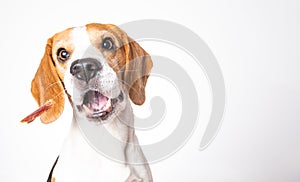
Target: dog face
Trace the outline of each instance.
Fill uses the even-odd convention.
[[[54,103],[53,107],[41,115],[41,119],[43,123],[49,123],[57,119],[63,111],[65,98],[64,92],[66,92],[76,112],[89,120],[98,121],[106,121],[111,119],[125,108],[127,98],[129,97],[133,103],[140,105],[144,103],[145,99],[145,86],[152,67],[152,62],[150,57],[137,43],[127,36],[127,34],[115,25],[105,24],[89,24],[83,27],[71,28],[56,34],[48,40],[44,56],[33,80],[31,90],[34,97],[39,105],[43,105],[47,100],[52,99]]]

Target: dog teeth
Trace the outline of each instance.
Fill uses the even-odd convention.
[[[87,114],[92,114],[92,113],[88,106],[84,105],[82,106],[84,110]]]
[[[106,114],[106,112],[101,112],[96,114],[100,117]]]
[[[110,111],[112,107],[111,99],[109,99],[106,104],[105,107],[104,105],[102,109],[101,107],[101,111],[105,111],[110,112]]]

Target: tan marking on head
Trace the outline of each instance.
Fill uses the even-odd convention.
[[[65,72],[67,69],[67,64],[65,63],[63,63],[57,60],[57,52],[59,48],[65,48],[69,53],[71,58],[75,48],[75,46],[72,40],[71,35],[73,28],[70,28],[55,34],[52,38],[52,57],[55,64],[56,66],[57,64],[56,70],[57,68],[59,76],[63,81]]]
[[[127,39],[127,37],[126,33],[116,26],[111,24],[102,24],[92,23],[94,24],[90,24],[86,25],[88,34],[89,34],[90,41],[94,47],[98,49],[102,54],[106,60],[109,65],[116,73],[120,71],[126,63],[124,58],[125,54],[125,51],[123,45]],[[110,37],[114,42],[116,47],[117,48],[113,51],[105,51],[102,47],[102,41],[106,38]]]
[[[135,104],[140,105],[144,103],[145,99],[145,89],[146,83],[152,67],[152,61],[149,55],[139,44],[129,37],[128,37],[126,33],[118,27],[114,25],[110,24],[94,24],[96,23],[86,25],[88,34],[89,34],[91,43],[97,48],[101,51],[109,65],[113,68],[116,73],[122,72],[124,80],[123,81],[127,86],[128,91],[131,99]],[[103,38],[107,36],[111,37],[116,43],[116,47],[115,51],[105,51],[100,48]]]

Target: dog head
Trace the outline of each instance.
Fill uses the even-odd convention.
[[[152,67],[152,62],[150,57],[145,50],[134,41],[123,31],[115,25],[107,24],[89,24],[82,27],[70,28],[56,34],[52,37],[48,39],[44,55],[38,69],[32,82],[31,89],[33,96],[40,106],[52,98],[54,106],[40,116],[43,123],[49,123],[54,121],[60,116],[63,111],[65,102],[65,95],[67,95],[76,112],[90,120],[103,121],[111,119],[119,112],[123,110],[126,104],[124,100],[130,98],[133,103],[139,105],[143,104],[145,100],[145,86]]]

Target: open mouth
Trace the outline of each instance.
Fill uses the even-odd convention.
[[[87,117],[94,119],[98,119],[105,120],[112,114],[118,101],[122,101],[123,99],[123,93],[121,92],[118,97],[114,98],[108,98],[98,91],[92,90],[87,91],[84,96],[82,105],[77,106],[77,107],[80,111],[84,111],[87,115]]]

